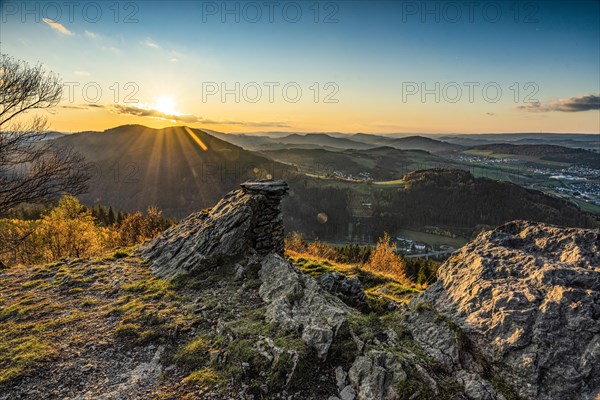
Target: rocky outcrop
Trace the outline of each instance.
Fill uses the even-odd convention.
[[[364,292],[361,288],[361,284],[359,279],[355,277],[349,277],[337,272],[326,272],[315,279],[324,289],[336,295],[346,303],[353,307],[362,308],[366,307],[366,300],[367,298]]]
[[[241,185],[241,189],[229,193],[216,205],[210,210],[193,214],[178,224],[172,227],[159,236],[140,247],[139,254],[150,262],[151,267],[155,273],[164,278],[172,278],[178,275],[192,272],[194,268],[200,268],[204,265],[227,262],[256,253],[263,255],[272,252],[283,255],[283,226],[280,201],[289,188],[286,182],[266,180],[248,182]]]
[[[399,383],[406,379],[406,374],[403,370],[399,361],[395,355],[389,352],[373,350],[364,355],[357,357],[349,371],[348,376],[349,380],[356,389],[359,400],[379,400],[394,399],[399,397],[396,389]]]
[[[541,399],[596,399],[600,394],[600,243],[600,231],[564,228],[537,223],[515,221],[489,232],[483,233],[456,253],[439,268],[438,281],[419,298],[413,300],[413,305],[428,304],[424,308],[433,307],[434,312],[424,312],[410,318],[411,328],[418,341],[450,371],[456,365],[470,363],[483,374],[500,381],[512,388],[519,397]],[[485,385],[473,382],[469,374],[463,374],[464,381],[470,384],[472,391],[485,391]],[[439,327],[443,325],[452,328],[460,341],[451,340],[452,333]],[[435,320],[427,317],[435,313]]]
[[[141,247],[139,253],[161,277],[172,278],[199,269],[207,273],[214,269],[230,275],[240,291],[252,290],[266,323],[272,324],[310,350],[310,362],[306,353],[286,346],[264,333],[253,341],[253,348],[277,370],[276,366],[289,366],[288,370],[277,372],[285,388],[305,372],[307,364],[314,364],[320,374],[329,375],[326,392],[332,399],[355,400],[447,397],[474,400],[505,400],[511,398],[561,400],[575,398],[593,400],[599,395],[600,371],[600,231],[560,228],[542,224],[516,221],[482,234],[457,252],[440,267],[437,282],[401,310],[391,311],[376,321],[359,312],[366,298],[358,280],[336,272],[327,272],[315,280],[305,275],[284,258],[283,229],[280,202],[288,187],[281,181],[258,181],[242,184],[240,189],[230,193],[209,211],[195,214]]]
[[[271,254],[264,259],[259,274],[262,284],[259,289],[259,294],[267,304],[266,319],[288,329],[299,332],[306,344],[314,349],[320,358],[325,358],[334,339],[339,329],[347,320],[347,316],[354,311],[334,296],[328,296],[313,279],[303,274],[291,265],[289,261],[276,254]]]

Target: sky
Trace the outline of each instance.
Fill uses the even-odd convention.
[[[47,115],[53,130],[68,132],[105,129],[124,124],[140,124],[153,127],[181,125],[227,132],[285,131],[302,132],[429,133],[530,132],[600,133],[600,2],[594,0],[556,1],[369,1],[266,1],[249,2],[175,1],[126,1],[28,2],[3,0],[0,4],[0,52],[33,65],[37,63],[60,76],[64,84],[63,101]]]

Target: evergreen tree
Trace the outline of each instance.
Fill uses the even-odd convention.
[[[115,215],[113,209],[111,205],[108,212],[107,219],[108,225],[113,225],[116,221]]]
[[[108,218],[108,214],[105,207],[100,204],[101,205],[98,205],[97,217],[99,221],[102,225],[107,226],[109,225]]]

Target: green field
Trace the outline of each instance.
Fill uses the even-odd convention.
[[[437,249],[440,245],[445,245],[452,246],[456,248],[460,248],[461,247],[468,242],[467,238],[458,237],[454,238],[450,237],[432,234],[425,232],[411,230],[403,229],[396,232],[396,236],[400,236],[416,241],[426,243]]]
[[[373,183],[374,185],[390,187],[403,187],[405,183],[405,180],[403,179],[399,179],[390,181],[375,182]]]
[[[577,199],[572,199],[571,201],[577,205],[580,209],[584,211],[589,212],[596,215],[600,215],[600,206],[593,204]]]

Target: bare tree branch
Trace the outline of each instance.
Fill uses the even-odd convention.
[[[24,62],[16,60],[4,54],[0,54],[0,216],[21,203],[42,203],[54,200],[64,194],[81,194],[87,189],[86,184],[90,177],[90,168],[82,156],[72,149],[51,140],[45,140],[47,125],[46,117],[35,116],[25,121],[23,117],[27,112],[37,110],[48,110],[56,106],[61,100],[63,86],[57,75],[45,72],[40,65],[30,66]]]

